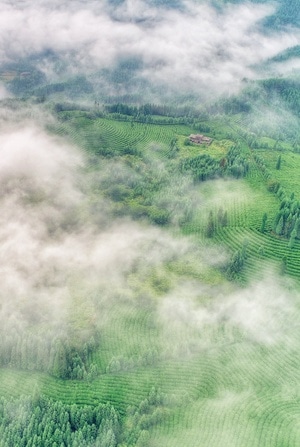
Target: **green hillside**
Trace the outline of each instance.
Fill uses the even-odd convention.
[[[51,345],[42,337],[52,328],[34,323],[24,332],[19,329],[4,337],[1,349],[0,389],[3,411],[11,405],[24,415],[15,421],[3,417],[0,428],[4,445],[56,445],[143,446],[250,446],[269,447],[297,446],[299,442],[297,377],[299,368],[298,303],[300,240],[296,232],[291,247],[290,238],[273,227],[282,202],[293,194],[289,208],[294,207],[294,226],[298,211],[297,175],[300,165],[300,156],[292,144],[282,142],[278,148],[252,147],[237,118],[220,117],[188,124],[160,122],[140,122],[139,118],[116,120],[114,116],[84,110],[58,111],[48,131],[81,149],[87,163],[80,169],[84,179],[85,199],[76,212],[80,217],[77,226],[91,219],[100,231],[103,225],[141,225],[144,232],[154,231],[149,240],[143,240],[144,250],[113,285],[95,281],[87,289],[83,278],[68,277],[68,288],[73,294],[67,334],[57,333]],[[199,126],[212,140],[211,144],[196,145],[189,140],[190,134],[199,132]],[[54,410],[65,425],[57,425],[57,431],[45,427]],[[97,211],[104,203],[109,224],[98,221]],[[25,434],[28,412],[36,414]],[[101,409],[103,421],[92,414],[95,408]],[[74,423],[75,413],[81,422]]]

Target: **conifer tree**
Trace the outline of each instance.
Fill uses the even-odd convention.
[[[281,261],[280,268],[280,274],[283,275],[286,273],[287,267],[287,257],[285,256],[283,256]]]
[[[212,211],[210,211],[208,219],[207,229],[206,232],[206,236],[210,238],[213,237],[215,229],[215,223],[213,217],[213,215]]]
[[[295,243],[295,242],[297,234],[296,230],[294,229],[291,233],[290,239],[289,242],[288,247],[292,249],[293,247],[294,249]]]
[[[228,214],[226,210],[223,215],[222,223],[222,227],[223,227],[227,226],[228,222]]]
[[[281,216],[276,227],[275,231],[277,235],[281,235],[283,231],[284,226],[283,215],[281,215]]]
[[[276,170],[280,170],[281,168],[281,155],[279,155],[276,163]]]
[[[224,213],[222,207],[220,207],[218,211],[217,217],[218,225],[222,226],[223,217]]]
[[[263,233],[265,232],[266,228],[267,217],[267,213],[264,213],[262,220],[261,229],[260,231]]]

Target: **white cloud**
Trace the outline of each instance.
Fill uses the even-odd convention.
[[[242,78],[256,76],[251,66],[299,42],[299,36],[295,34],[264,35],[257,26],[258,21],[273,11],[268,6],[254,4],[232,5],[224,7],[223,11],[218,11],[207,4],[196,4],[192,2],[186,2],[184,11],[151,7],[141,0],[127,0],[110,14],[106,4],[86,3],[76,2],[76,8],[67,4],[56,5],[48,2],[36,3],[30,2],[4,3],[0,19],[0,61],[4,61],[51,49],[65,58],[77,69],[85,71],[112,66],[119,57],[134,56],[141,58],[144,63],[143,76],[154,82],[182,89],[202,90],[209,87],[211,91],[224,92],[237,89]]]
[[[126,284],[127,276],[134,268],[147,271],[187,251],[191,247],[188,243],[176,240],[159,229],[125,220],[113,219],[105,202],[98,197],[100,219],[90,212],[90,196],[80,188],[82,178],[80,172],[84,164],[83,156],[64,142],[27,123],[26,127],[12,128],[0,133],[0,186],[1,190],[0,239],[1,252],[0,257],[0,324],[7,329],[12,326],[28,327],[34,318],[36,324],[46,323],[51,337],[51,327],[59,327],[63,330],[68,322],[70,307],[74,298],[93,314],[99,326],[105,313],[105,299],[118,300],[118,291],[128,289],[131,297],[135,292]],[[97,294],[96,301],[88,297]],[[89,180],[85,179],[85,189]]]
[[[289,348],[295,326],[297,326],[297,301],[300,295],[294,291],[290,292],[291,285],[277,278],[275,272],[266,272],[264,279],[257,283],[251,284],[247,287],[234,289],[224,286],[212,288],[196,282],[183,284],[172,291],[162,301],[158,309],[159,318],[163,325],[166,335],[166,339],[172,339],[174,343],[174,350],[180,348],[182,353],[188,353],[191,346],[197,351],[210,347],[219,347],[224,344],[243,341],[257,342],[267,345],[282,344]],[[238,330],[241,336],[237,337],[236,329]]]
[[[9,93],[5,87],[5,85],[4,84],[0,82],[0,100],[4,99],[10,96]]]

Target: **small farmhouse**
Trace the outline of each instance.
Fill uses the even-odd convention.
[[[208,137],[201,134],[191,134],[189,137],[189,139],[192,143],[201,144],[205,143],[206,144],[211,144],[212,140],[212,139]]]

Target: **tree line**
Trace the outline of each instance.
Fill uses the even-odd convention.
[[[278,236],[282,236],[289,239],[289,247],[292,248],[294,247],[296,239],[300,239],[300,202],[295,199],[295,196],[293,192],[289,197],[285,194],[284,188],[280,187],[277,192],[280,199],[280,203],[279,210],[276,215],[274,219],[273,226],[273,230]]]
[[[63,404],[59,401],[55,401],[44,396],[34,396],[32,397],[22,397],[16,400],[0,399],[0,447],[91,447],[116,447],[120,438],[120,418],[114,407],[109,404],[100,404],[94,407]]]
[[[45,372],[62,379],[92,380],[98,373],[98,369],[97,365],[90,362],[91,354],[98,346],[97,337],[91,336],[88,340],[73,344],[70,339],[62,335],[58,335],[52,338],[41,333],[40,335],[29,332],[18,333],[17,329],[13,331],[5,331],[1,334],[0,355],[0,365],[24,370]]]
[[[0,447],[124,447],[149,447],[149,429],[162,421],[167,413],[167,406],[172,402],[158,389],[153,386],[143,399],[135,405],[129,406],[123,411],[122,417],[112,404],[85,405],[69,404],[51,399],[41,394],[35,389],[32,396],[23,396],[17,399],[0,398]]]
[[[203,181],[219,177],[224,177],[228,176],[236,178],[242,178],[249,172],[249,163],[247,158],[242,154],[238,145],[236,145],[231,147],[225,157],[219,160],[207,154],[201,154],[194,157],[189,157],[185,158],[181,161],[179,167],[182,174],[190,174],[195,181]]]

